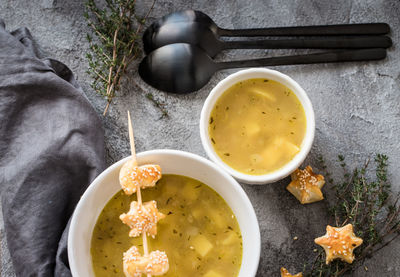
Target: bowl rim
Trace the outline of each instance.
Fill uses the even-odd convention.
[[[259,245],[254,250],[252,247],[253,261],[250,261],[248,270],[252,272],[251,276],[255,276],[257,272],[259,264],[261,249],[261,237],[259,223],[253,206],[247,195],[239,183],[226,172],[214,163],[201,156],[191,153],[185,151],[169,149],[156,149],[137,153],[138,159],[153,155],[176,155],[195,160],[215,169],[220,174],[229,181],[230,184],[238,196],[245,202],[246,208],[249,213],[247,215],[253,223],[248,227],[253,230],[251,239],[254,241],[254,245]],[[72,243],[76,240],[75,237],[79,235],[78,228],[79,230],[78,220],[80,216],[84,211],[82,208],[86,200],[100,185],[105,177],[132,157],[128,156],[116,162],[107,168],[94,179],[83,194],[76,207],[71,218],[68,234],[68,241],[67,248],[69,264],[72,276],[78,276],[77,262],[74,254],[80,250]],[[231,209],[230,204],[223,198]]]
[[[201,111],[199,129],[200,127],[200,136],[203,147],[208,157],[215,163],[220,166],[237,180],[244,183],[259,185],[275,182],[286,177],[299,167],[306,157],[311,149],[314,140],[315,132],[315,116],[311,101],[306,93],[300,85],[289,76],[278,71],[265,68],[251,68],[249,69],[241,70],[228,76],[219,82],[211,91],[205,101]],[[214,106],[217,101],[226,90],[238,82],[253,78],[264,78],[281,83],[293,91],[302,105],[306,116],[306,131],[300,148],[300,152],[296,154],[292,160],[282,167],[272,172],[261,175],[251,175],[243,173],[231,167],[222,160],[215,151],[210,139],[208,128],[209,117]]]

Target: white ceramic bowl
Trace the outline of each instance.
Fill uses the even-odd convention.
[[[246,277],[255,276],[259,263],[261,242],[258,222],[253,207],[247,196],[239,184],[229,175],[213,163],[202,157],[186,152],[174,150],[154,150],[137,154],[138,164],[142,164],[155,163],[160,165],[164,174],[175,174],[187,176],[198,180],[206,184],[220,194],[230,206],[238,221],[243,239],[243,253],[242,264],[240,270],[239,277]],[[68,239],[68,256],[72,275],[76,277],[87,277],[94,276],[90,251],[92,233],[97,219],[105,205],[120,188],[118,175],[121,167],[129,158],[129,156],[111,166],[98,176],[88,188],[80,200],[75,210],[71,221]]]
[[[253,68],[240,71],[230,75],[218,83],[213,89],[207,98],[201,111],[200,124],[200,134],[202,143],[205,150],[210,159],[219,165],[231,175],[240,181],[249,184],[263,184],[275,182],[286,177],[299,167],[306,157],[310,150],[314,139],[315,127],[315,121],[313,108],[310,100],[305,92],[298,83],[288,76],[277,71],[261,68]],[[227,165],[218,155],[213,148],[209,135],[208,126],[210,115],[215,104],[219,98],[228,88],[241,81],[256,78],[262,78],[276,81],[284,85],[294,92],[303,106],[305,112],[307,125],[304,139],[300,147],[300,151],[291,161],[281,168],[268,174],[260,175],[251,175],[240,172]]]

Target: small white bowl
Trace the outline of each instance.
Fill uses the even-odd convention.
[[[261,244],[259,226],[253,207],[246,194],[238,183],[228,174],[213,163],[202,157],[186,152],[174,150],[154,150],[137,154],[138,164],[156,163],[160,165],[164,174],[175,174],[187,176],[201,181],[216,191],[228,204],[237,218],[243,239],[243,254],[239,277],[246,277],[255,276],[259,262]],[[89,277],[94,276],[90,251],[92,233],[98,217],[106,204],[114,194],[120,190],[119,177],[120,168],[131,157],[127,157],[111,166],[98,176],[87,189],[77,205],[71,221],[68,238],[68,257],[72,275],[78,277]]]
[[[240,71],[230,75],[218,83],[213,89],[207,98],[202,108],[200,120],[200,134],[202,143],[205,150],[210,159],[220,166],[231,175],[241,182],[249,184],[263,184],[275,182],[286,177],[299,167],[306,157],[310,150],[314,139],[315,127],[315,121],[313,108],[310,100],[305,92],[298,83],[288,76],[277,71],[261,68],[253,68]],[[208,126],[210,115],[214,107],[216,102],[223,93],[232,86],[241,81],[256,78],[262,78],[276,81],[286,86],[296,94],[304,109],[306,117],[306,129],[305,136],[301,145],[300,151],[293,159],[280,169],[263,175],[251,175],[240,172],[227,165],[218,155],[213,148],[209,133]]]

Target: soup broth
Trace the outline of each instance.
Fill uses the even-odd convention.
[[[165,174],[155,187],[142,191],[143,201],[156,200],[159,211],[168,216],[158,222],[158,230],[155,239],[148,237],[149,251],[157,249],[167,253],[169,260],[170,269],[164,276],[184,277],[191,276],[220,277],[237,276],[240,268],[242,257],[242,238],[236,218],[228,205],[216,192],[206,185],[196,180],[183,176]],[[131,201],[136,201],[136,194],[128,197],[121,190],[108,202],[99,217],[93,232],[91,244],[91,251],[94,271],[96,277],[109,276],[124,276],[122,265],[123,252],[129,249],[132,245],[136,245],[143,254],[141,235],[137,238],[128,237],[129,227],[120,222],[119,215],[128,211]]]
[[[260,175],[272,172],[279,169],[289,162],[299,152],[306,130],[306,118],[304,110],[296,95],[287,87],[278,82],[265,79],[249,79],[236,84],[223,93],[216,103],[211,113],[209,121],[209,133],[212,144],[219,157],[227,164],[234,169],[247,174]]]

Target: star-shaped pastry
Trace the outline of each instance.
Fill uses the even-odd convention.
[[[311,166],[307,166],[304,170],[298,169],[294,171],[291,175],[292,180],[287,187],[287,190],[293,194],[300,202],[302,204],[312,203],[324,199],[321,189],[325,183],[323,175],[314,174]]]
[[[128,251],[124,252],[123,257],[123,267],[125,276],[130,277],[139,277],[143,274],[150,274],[156,276],[165,274],[169,268],[169,263],[168,258],[165,252],[157,250],[151,252],[147,255],[141,256],[136,246],[132,246]]]
[[[354,234],[352,224],[347,224],[346,226],[338,228],[332,227],[328,225],[326,228],[327,233],[323,236],[315,239],[315,243],[323,247],[326,253],[326,264],[329,264],[333,260],[338,258],[348,263],[352,263],[355,258],[353,251],[356,247],[360,246],[363,242],[363,240]]]
[[[121,214],[120,218],[122,222],[130,227],[131,229],[129,236],[136,237],[145,232],[153,237],[157,234],[157,222],[161,219],[165,218],[164,214],[158,211],[156,201],[151,201],[143,203],[143,205],[139,205],[139,203],[135,201],[132,201],[128,213]]]
[[[294,275],[290,274],[286,268],[282,267],[281,266],[280,272],[281,270],[281,277],[301,277],[303,276],[302,273],[298,273]]]
[[[135,161],[131,159],[124,164],[121,169],[119,174],[119,178],[120,184],[124,192],[128,195],[130,195],[136,192],[138,187],[142,188],[153,187],[156,183],[161,177],[162,173],[161,174],[161,169],[159,165],[150,165],[136,166]]]

